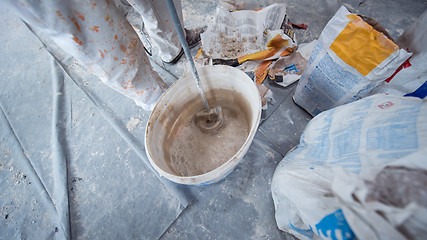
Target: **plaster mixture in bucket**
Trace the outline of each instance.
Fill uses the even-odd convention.
[[[169,163],[171,168],[180,176],[194,176],[204,174],[217,168],[233,157],[244,144],[249,134],[250,124],[248,120],[247,105],[243,98],[234,92],[229,90],[217,90],[207,94],[208,100],[212,106],[222,106],[224,124],[218,131],[210,132],[203,132],[196,124],[194,118],[196,112],[203,108],[200,97],[194,99],[189,102],[181,113],[177,116],[176,121],[172,124],[163,144],[165,154],[165,158]],[[209,99],[209,96],[215,96],[215,99]]]

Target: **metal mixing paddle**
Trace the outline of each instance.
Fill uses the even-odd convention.
[[[218,106],[214,108],[210,108],[201,84],[200,79],[188,46],[183,29],[177,14],[175,6],[172,0],[166,0],[167,6],[175,26],[181,43],[185,54],[187,59],[190,63],[192,72],[198,89],[204,105],[205,109],[202,110],[196,113],[195,118],[196,124],[201,130],[206,132],[215,131],[221,128],[223,124],[223,119],[222,108]]]

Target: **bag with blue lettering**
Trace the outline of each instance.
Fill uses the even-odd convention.
[[[274,201],[276,222],[280,229],[303,239],[424,239],[427,233],[427,169],[427,100],[411,97],[403,97],[378,94],[321,113],[310,121],[301,137],[299,145],[289,151],[277,167],[272,180],[271,187],[272,196]]]
[[[412,54],[397,45],[385,35],[375,29],[356,14],[351,14],[343,5],[324,28],[311,54],[308,64],[299,81],[293,98],[295,102],[309,113],[314,116],[325,110],[352,102],[367,96],[376,87],[392,75]]]

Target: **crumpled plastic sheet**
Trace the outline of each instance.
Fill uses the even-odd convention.
[[[120,238],[141,238],[150,239],[159,238],[203,188],[194,188],[176,184],[159,176],[151,166],[146,156],[143,142],[145,127],[149,113],[143,112],[131,101],[105,86],[95,77],[86,71],[73,59],[48,41],[41,33],[34,30],[35,34],[46,46],[55,59],[51,59],[47,53],[33,56],[29,50],[24,59],[9,59],[11,68],[4,75],[10,74],[0,81],[3,93],[0,99],[0,149],[3,154],[0,160],[0,179],[1,183],[0,214],[2,222],[0,226],[0,239],[32,238],[37,239],[67,239],[82,238],[97,239]],[[126,121],[132,116],[138,116],[141,120],[141,126],[131,132],[126,128]],[[28,31],[20,39],[27,38],[30,50],[41,49],[40,44]],[[27,72],[18,82],[15,74],[23,69]],[[17,84],[8,84],[12,79]],[[53,87],[52,95],[47,90]],[[21,49],[18,45],[10,49]],[[51,71],[42,72],[50,67]],[[53,80],[50,87],[49,77]]]

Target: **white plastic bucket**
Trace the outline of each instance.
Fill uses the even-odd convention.
[[[227,66],[206,66],[198,70],[203,87],[208,97],[210,91],[216,89],[220,89],[231,90],[244,99],[247,104],[246,113],[249,126],[249,134],[241,148],[237,151],[233,157],[217,168],[204,174],[193,176],[180,176],[170,167],[170,163],[164,157],[163,143],[168,133],[166,126],[173,124],[176,120],[177,114],[188,106],[189,101],[195,98],[199,95],[199,91],[196,86],[195,81],[191,73],[187,74],[174,83],[163,95],[158,102],[151,114],[147,125],[145,138],[146,152],[149,160],[152,165],[160,175],[176,183],[192,185],[208,185],[220,181],[232,171],[247,152],[253,139],[260,121],[261,111],[261,100],[255,83],[243,72],[237,69]]]

